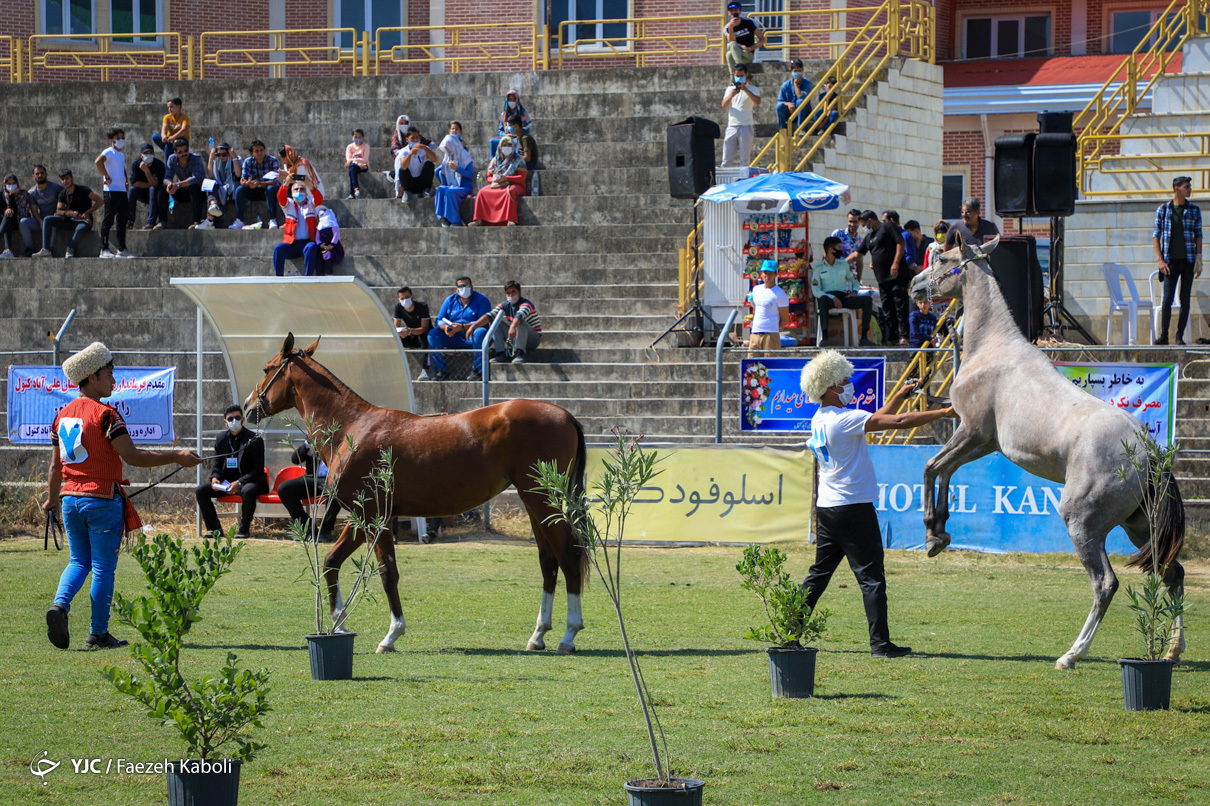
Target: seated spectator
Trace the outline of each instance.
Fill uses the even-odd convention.
[[[208,219],[198,226],[203,229],[214,229],[214,222],[222,218],[223,208],[229,199],[233,199],[242,175],[242,167],[240,161],[229,144],[225,140],[210,150],[207,169],[208,178],[214,181],[214,186],[208,193]]]
[[[927,270],[942,252],[945,251],[945,242],[949,227],[948,222],[942,219],[936,222],[933,229],[934,235],[934,241],[928,245],[925,251],[924,263],[922,268]]]
[[[519,116],[521,120],[521,126],[523,133],[528,134],[532,123],[531,119],[520,101],[518,91],[510,89],[506,94],[504,105],[499,119],[497,137],[491,139],[489,149],[489,159],[495,157],[500,140],[510,133],[508,129],[509,125],[508,119],[513,116]]]
[[[828,117],[823,125],[827,126],[837,122],[839,114],[838,110],[839,98],[835,91],[837,81],[835,77],[830,75],[823,80],[823,87],[819,93],[812,118],[816,120],[826,113]]]
[[[873,298],[858,293],[859,288],[848,263],[844,259],[841,238],[830,236],[823,241],[824,258],[811,266],[811,291],[816,300],[821,337],[818,347],[826,347],[830,311],[835,308],[859,310],[861,314],[860,346],[875,346],[868,338],[873,312]]]
[[[351,141],[347,146],[345,154],[346,158],[345,166],[349,174],[349,191],[348,200],[359,198],[361,194],[359,188],[358,175],[369,171],[369,147],[365,141],[364,132],[360,129],[353,129]]]
[[[318,219],[315,242],[319,249],[318,274],[323,275],[332,275],[335,267],[343,261],[345,250],[341,241],[340,230],[335,213],[325,206],[321,205],[316,208]]]
[[[43,219],[43,248],[34,257],[52,257],[55,229],[69,229],[74,231],[70,243],[64,254],[64,258],[72,258],[81,241],[93,225],[93,213],[103,205],[103,198],[88,187],[75,184],[71,170],[64,170],[59,177],[62,182],[62,189],[57,200],[56,213]]]
[[[293,147],[288,144],[283,144],[279,149],[278,156],[281,162],[282,170],[286,175],[282,181],[303,181],[309,177],[312,186],[323,196],[324,186],[321,178],[310,161],[297,153]]]
[[[728,20],[723,29],[723,36],[725,43],[725,60],[729,73],[733,73],[737,65],[746,65],[752,63],[756,52],[766,43],[766,33],[759,21],[743,16],[741,3],[732,1],[727,4],[727,12]]]
[[[412,126],[409,116],[402,114],[397,117],[395,126],[392,132],[390,147],[392,162],[393,165],[399,151],[403,150],[408,144],[408,134],[409,130]],[[420,141],[426,145],[428,145],[432,143],[422,136]]]
[[[305,466],[305,474],[282,482],[277,489],[278,496],[291,518],[302,526],[303,534],[310,536],[311,520],[304,500],[318,497],[324,492],[328,473],[327,465],[312,448],[309,442],[305,441],[291,453],[291,464]],[[324,514],[322,531],[331,532],[328,514]],[[334,505],[340,510],[334,500],[329,503],[329,508]]]
[[[272,258],[274,271],[277,276],[283,276],[285,260],[303,257],[305,276],[317,276],[320,270],[321,251],[316,242],[318,227],[318,207],[323,203],[323,196],[312,184],[309,176],[306,180],[293,182],[288,186],[283,184],[278,190],[277,202],[284,212],[283,241],[275,246]]]
[[[528,171],[533,172],[538,166],[539,157],[538,146],[535,140],[522,125],[522,118],[516,114],[508,119],[507,133],[513,137],[516,143],[518,151],[523,160]]]
[[[44,165],[34,165],[33,174],[34,183],[28,191],[31,201],[38,210],[40,221],[44,222],[46,218],[55,215],[59,196],[63,189],[62,185],[56,182],[48,181],[48,172]],[[27,243],[36,238],[37,249],[42,249],[42,225],[24,221],[20,224],[24,238],[28,234]]]
[[[168,113],[163,117],[160,131],[152,134],[152,142],[163,150],[167,159],[175,139],[181,139],[189,140],[191,136],[190,123],[190,118],[182,112],[182,98],[176,97],[167,102]]]
[[[486,186],[480,189],[476,197],[474,219],[469,226],[482,226],[486,224],[516,226],[518,218],[518,199],[524,194],[526,175],[526,169],[511,137],[506,136],[500,140],[498,152],[488,165]]]
[[[205,177],[205,163],[199,154],[189,151],[189,141],[179,138],[173,142],[174,153],[167,160],[165,189],[169,197],[168,206],[170,211],[174,208],[177,196],[182,190],[188,195],[192,209],[193,224],[189,228],[196,228],[206,217],[205,195],[201,187]]]
[[[427,340],[430,348],[436,351],[444,349],[475,349],[471,380],[482,380],[481,370],[482,360],[480,351],[488,328],[477,325],[491,309],[490,302],[486,296],[473,290],[473,284],[469,277],[463,276],[456,279],[456,293],[449,296],[443,303],[438,314],[436,326],[427,333]],[[433,379],[439,381],[446,380],[449,376],[446,360],[438,351],[430,355],[430,362],[435,371]]]
[[[164,181],[166,174],[166,164],[156,157],[154,148],[149,142],[140,146],[140,157],[133,161],[129,178],[128,203],[128,211],[132,226],[136,219],[138,202],[142,200],[147,206],[146,222],[142,229],[149,230],[162,226],[166,218],[166,195],[164,191]]]
[[[432,195],[432,187],[436,164],[444,162],[444,153],[430,145],[425,144],[421,135],[415,127],[411,127],[408,132],[408,140],[405,146],[398,152],[394,166],[395,180],[395,195],[405,203],[410,202],[413,194],[423,197]]]
[[[804,102],[808,100],[814,84],[803,75],[804,66],[802,60],[795,58],[790,63],[790,78],[783,83],[779,91],[777,102],[776,111],[779,129],[784,129],[788,127],[791,114]],[[810,103],[795,118],[795,129],[803,126],[810,111]]]
[[[243,161],[241,172],[240,186],[235,190],[236,219],[230,226],[231,230],[244,227],[247,205],[250,201],[265,201],[268,209],[267,227],[271,229],[277,227],[278,204],[277,199],[278,190],[284,184],[288,184],[288,177],[280,176],[281,168],[277,158],[267,154],[265,144],[259,140],[253,140],[250,145],[250,157]]]
[[[414,299],[412,290],[408,286],[404,286],[397,291],[397,300],[394,310],[394,324],[405,349],[415,350],[422,349],[427,346],[428,334],[431,329],[430,309],[426,303]],[[417,380],[429,380],[428,365],[428,357],[424,354],[422,362],[423,368]]]
[[[527,354],[539,346],[542,333],[541,321],[532,302],[522,296],[519,281],[509,280],[504,287],[506,298],[475,325],[489,327],[496,311],[502,311],[505,319],[493,334],[493,355],[496,363],[525,363]]]
[[[13,235],[20,230],[24,243],[24,248],[21,252],[22,258],[35,250],[31,231],[26,222],[34,222],[41,226],[41,217],[37,206],[33,202],[28,192],[20,187],[19,180],[15,174],[9,174],[4,177],[3,200],[3,213],[0,217],[0,235],[3,239],[5,248],[0,254],[0,259],[16,257],[13,246]]]
[[[240,527],[236,539],[247,539],[256,508],[258,495],[268,494],[270,489],[265,467],[264,441],[255,432],[244,428],[242,410],[239,405],[230,405],[224,413],[226,429],[217,436],[215,443],[215,457],[209,479],[196,488],[195,496],[207,533],[222,532],[222,527],[214,507],[214,499],[229,495],[237,495],[242,499]]]
[[[463,222],[460,212],[462,202],[473,190],[475,171],[473,159],[462,143],[462,128],[458,120],[450,123],[448,135],[441,142],[440,149],[445,152],[445,158],[436,174],[439,185],[436,191],[435,207],[440,226],[462,226]]]
[[[938,345],[934,335],[938,322],[937,316],[931,313],[931,300],[923,299],[916,302],[917,310],[911,312],[909,317],[910,343],[912,347],[919,348]]]

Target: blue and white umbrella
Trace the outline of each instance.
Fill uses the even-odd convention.
[[[704,201],[721,202],[731,201],[738,213],[745,214],[797,212],[837,209],[850,202],[849,186],[838,183],[813,173],[801,172],[786,172],[765,174],[728,184],[714,186],[699,198]]]

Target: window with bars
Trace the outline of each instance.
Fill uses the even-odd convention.
[[[95,18],[92,0],[42,0],[41,28],[43,34],[56,35],[91,34],[95,33],[94,22]]]

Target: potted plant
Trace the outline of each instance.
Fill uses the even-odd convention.
[[[241,670],[236,667],[237,656],[229,651],[220,673],[188,682],[181,672],[180,655],[184,637],[201,617],[200,602],[222,575],[226,574],[244,544],[232,544],[233,529],[226,537],[204,537],[201,545],[186,549],[182,541],[161,533],[149,541],[142,534],[132,552],[144,573],[151,593],[131,599],[115,593],[114,606],[118,620],[134,628],[143,639],[131,646],[131,653],[147,674],[142,678],[111,665],[101,671],[118,691],[137,699],[160,724],[176,726],[188,747],[188,759],[169,764],[166,771],[170,806],[236,806],[241,764],[250,760],[266,746],[248,739],[243,732],[249,726],[263,727],[260,718],[271,709],[267,703],[269,669]],[[229,757],[215,758],[215,752],[230,742],[236,749]]]
[[[645,723],[657,777],[631,780],[624,783],[630,806],[661,806],[665,804],[700,804],[705,783],[701,780],[671,776],[666,739],[637,657],[629,641],[622,604],[621,587],[622,544],[626,520],[639,491],[661,472],[656,468],[659,458],[656,452],[643,450],[639,445],[642,436],[632,437],[627,430],[614,427],[613,431],[616,441],[614,449],[604,459],[601,479],[593,483],[591,493],[572,483],[570,472],[560,472],[554,462],[539,462],[534,476],[536,489],[558,513],[547,519],[565,521],[588,555],[589,560],[608,593],[617,617],[626,658]]]
[[[787,556],[777,548],[764,549],[756,545],[746,547],[742,560],[735,566],[742,578],[742,587],[754,593],[762,602],[768,623],[748,630],[745,637],[770,642],[774,645],[767,648],[772,697],[804,698],[813,696],[815,663],[817,648],[802,645],[818,640],[826,626],[828,610],[814,611],[808,604],[808,590],[793,581],[783,569]]]
[[[1173,593],[1164,582],[1165,567],[1160,564],[1156,533],[1161,509],[1173,495],[1171,481],[1179,447],[1176,443],[1161,447],[1145,427],[1138,432],[1138,445],[1123,440],[1124,463],[1118,468],[1119,475],[1127,479],[1134,477],[1139,485],[1142,503],[1149,525],[1151,568],[1145,577],[1141,590],[1128,586],[1129,608],[1136,615],[1135,628],[1143,640],[1144,655],[1139,658],[1120,658],[1125,709],[1132,711],[1168,709],[1170,704],[1172,673],[1175,661],[1161,656],[1177,632],[1177,641],[1183,637],[1183,615],[1187,608],[1183,590]]]

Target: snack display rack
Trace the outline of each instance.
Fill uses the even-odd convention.
[[[790,332],[802,343],[811,331],[810,325],[809,252],[808,246],[809,213],[789,213],[751,214],[744,217],[742,227],[747,239],[744,246],[744,280],[748,281],[748,292],[744,300],[745,314],[743,322],[744,328],[750,331],[753,314],[751,290],[760,280],[759,271],[764,260],[775,260],[778,264],[778,284],[789,297]]]

